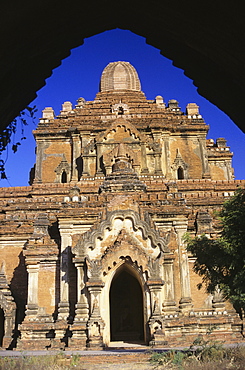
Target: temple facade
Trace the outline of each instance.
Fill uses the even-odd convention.
[[[184,113],[175,99],[166,104],[162,96],[156,96],[155,100],[146,100],[135,68],[129,62],[114,62],[107,65],[101,76],[100,90],[92,102],[79,97],[75,106],[66,101],[57,117],[51,107],[45,108],[34,135],[36,140],[36,163],[30,174],[30,186],[0,189],[1,224],[0,229],[0,339],[2,347],[22,349],[76,349],[109,347],[115,341],[157,346],[185,345],[192,342],[199,334],[206,335],[212,326],[211,336],[231,342],[242,341],[243,323],[231,304],[225,301],[218,289],[209,295],[196,287],[201,280],[193,271],[194,258],[187,252],[183,236],[187,233],[194,236],[204,234],[214,239],[220,232],[220,224],[215,215],[222,205],[245,181],[235,180],[232,165],[232,154],[224,138],[213,140],[206,138],[209,127],[204,121],[195,103],[189,103]]]

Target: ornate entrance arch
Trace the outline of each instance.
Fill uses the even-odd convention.
[[[78,302],[76,306],[75,320],[72,330],[78,332],[78,322],[82,321],[87,324],[88,338],[87,343],[88,347],[108,346],[111,341],[144,341],[148,343],[152,337],[155,323],[161,313],[162,292],[163,282],[162,266],[164,259],[169,253],[166,239],[162,237],[144,221],[142,221],[138,213],[130,209],[108,212],[107,218],[99,223],[97,227],[83,234],[73,249],[75,264],[78,270]],[[79,337],[76,332],[72,338]],[[85,330],[79,327],[80,332]]]

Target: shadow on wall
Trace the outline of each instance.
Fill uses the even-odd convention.
[[[55,282],[55,306],[54,311],[52,315],[55,321],[56,319],[57,321],[58,313],[58,306],[60,299],[60,260],[59,257],[56,263]],[[48,230],[50,237],[50,238],[54,240],[58,246],[59,250],[59,255],[60,257],[61,242],[59,230],[58,226],[58,222],[57,221],[53,223],[52,224]]]
[[[70,247],[66,247],[68,248],[68,265],[69,277],[68,281],[69,287],[69,303],[70,309],[69,318],[69,322],[72,323],[74,319],[75,315],[75,306],[77,303],[77,270],[72,260],[73,255]]]
[[[22,251],[19,255],[19,265],[15,268],[14,272],[13,277],[10,284],[10,289],[13,297],[16,304],[16,316],[14,333],[13,340],[10,346],[12,350],[12,348],[16,347],[16,343],[18,335],[18,326],[23,320],[25,316],[25,307],[27,303],[28,281],[28,276],[25,264],[25,259]]]

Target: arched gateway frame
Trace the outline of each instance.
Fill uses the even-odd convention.
[[[112,268],[109,273],[101,292],[101,314],[104,323],[103,332],[103,345],[107,347],[112,342],[121,342],[148,343],[150,339],[149,325],[149,321],[151,314],[151,297],[149,288],[147,284],[147,277],[142,268],[128,256],[121,256],[119,263]],[[130,295],[133,302],[137,307],[133,310],[131,303],[127,298],[126,294]],[[137,323],[133,324],[136,314],[138,314]],[[124,290],[121,295],[119,290]],[[122,320],[120,317],[122,314]]]
[[[100,223],[97,228],[82,235],[73,250],[75,256],[74,261],[78,271],[78,302],[76,306],[75,319],[72,329],[74,332],[72,337],[74,341],[79,339],[86,334],[88,347],[109,346],[111,341],[145,342],[149,343],[154,335],[155,323],[161,321],[161,308],[163,280],[162,271],[162,265],[165,257],[169,252],[166,246],[166,240],[148,226],[146,222],[141,220],[138,214],[131,210],[120,210],[107,214],[107,218]],[[81,320],[87,325],[82,328],[80,324]]]

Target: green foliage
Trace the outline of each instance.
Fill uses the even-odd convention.
[[[173,364],[179,366],[177,367],[182,368],[182,366],[183,362],[186,357],[186,353],[180,351],[176,351],[174,354],[172,361]]]
[[[75,367],[79,364],[81,357],[79,354],[73,354],[71,358],[71,366],[74,366]]]
[[[166,357],[166,352],[153,352],[150,358],[150,362],[154,363],[152,364],[162,365],[167,362]]]
[[[0,179],[8,179],[5,170],[5,164],[7,159],[2,158],[3,152],[7,151],[10,144],[12,144],[11,149],[15,154],[21,144],[21,142],[27,138],[24,135],[24,127],[28,125],[27,119],[34,122],[35,118],[35,114],[37,111],[36,106],[32,107],[28,107],[20,112],[19,116],[14,119],[0,134]],[[15,135],[20,128],[20,140],[18,141],[15,140]],[[7,158],[7,154],[6,157]]]
[[[150,361],[155,367],[153,368],[184,370],[195,370],[200,369],[207,370],[244,369],[245,357],[245,346],[226,348],[224,346],[221,342],[209,339],[208,335],[212,333],[213,328],[211,326],[207,333],[207,339],[200,335],[196,338],[188,349],[182,351],[172,350],[152,353]]]
[[[23,355],[19,357],[0,357],[0,369],[5,370],[31,370],[35,369],[42,370],[49,370],[68,369],[72,369],[78,365],[80,356],[78,355],[73,356],[71,359],[66,357],[66,356],[62,351],[54,355],[49,355],[49,354],[37,356],[30,356],[23,353]]]
[[[168,351],[162,352],[154,352],[151,357],[150,362],[157,366],[162,365],[168,366],[175,365],[174,368],[183,369],[183,365],[182,367],[184,360],[190,355],[186,352],[172,350]]]
[[[217,240],[211,239],[204,235],[196,237],[192,240],[187,234],[185,240],[187,243],[187,248],[193,255],[196,259],[194,266],[195,272],[202,276],[203,282],[206,286],[208,292],[213,292],[218,285],[226,298],[230,299],[235,306],[245,310],[245,250],[244,246],[245,236],[245,189],[240,188],[230,200],[224,203],[223,208],[219,215],[223,229],[220,237]]]
[[[219,361],[223,359],[225,355],[225,348],[223,347],[223,343],[220,342],[215,340],[205,340],[202,336],[198,336],[193,342],[189,349],[193,354],[198,361],[207,361],[205,362],[214,361]]]
[[[182,351],[173,350],[169,351],[152,353],[150,360],[154,369],[197,370],[197,369],[206,370],[223,370],[227,369],[244,370],[245,358],[245,346],[238,346],[230,348],[225,348],[218,342],[205,340],[199,335],[188,350]],[[105,366],[102,364],[95,365],[91,356],[84,358],[78,354],[74,354],[68,357],[65,352],[60,352],[50,355],[47,350],[47,354],[36,356],[28,356],[24,351],[21,357],[15,357],[15,352],[11,353],[13,357],[0,357],[0,370],[31,370],[35,369],[42,370],[77,369],[79,370],[103,368],[113,369],[118,368],[137,369],[141,368],[138,363],[135,364],[130,361],[124,361],[123,364],[110,362],[109,357]],[[152,367],[148,365],[148,370]],[[144,362],[143,368],[146,369]],[[124,367],[127,363],[128,367]]]

